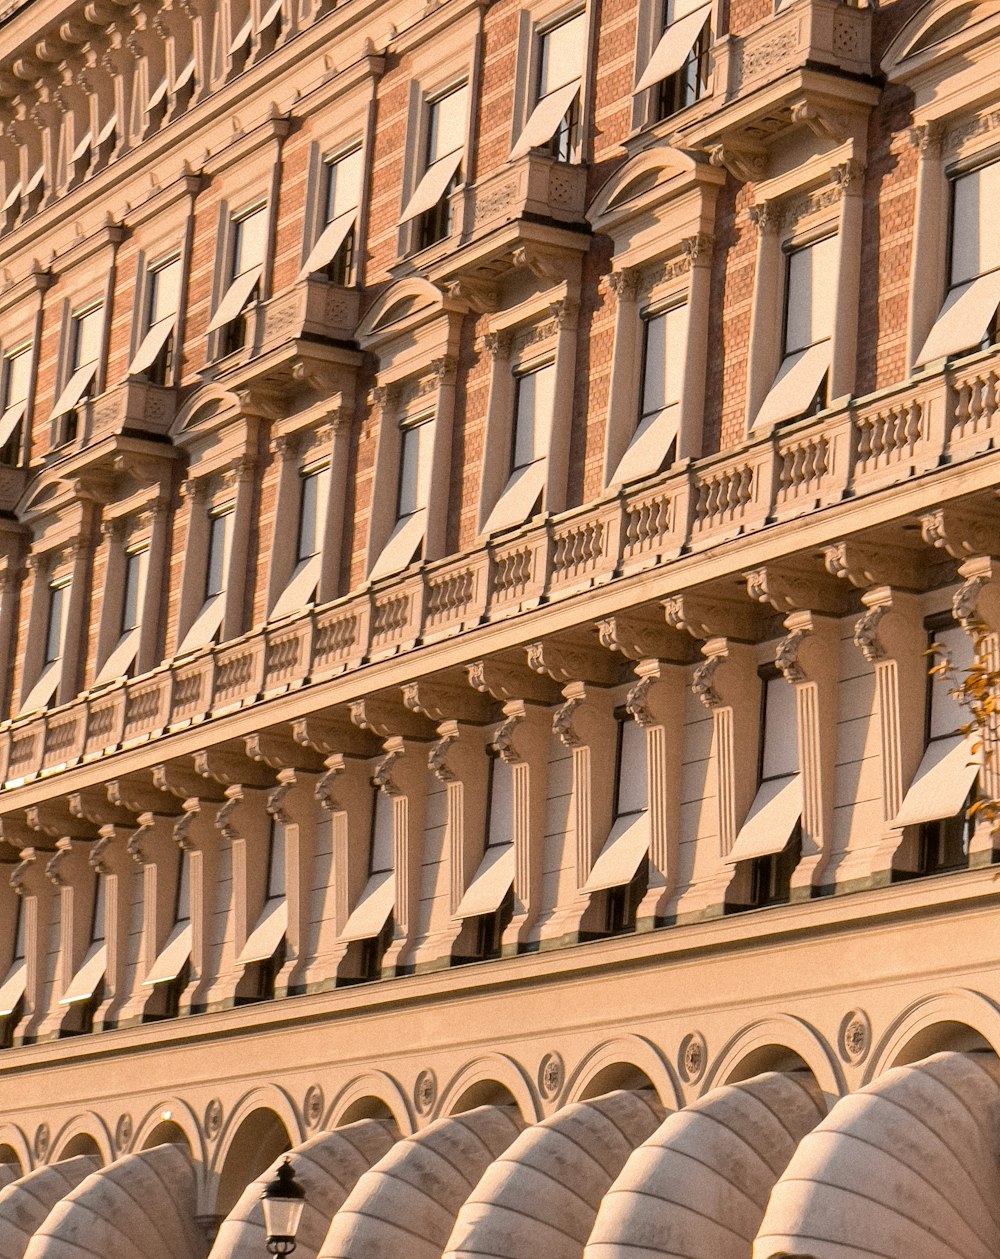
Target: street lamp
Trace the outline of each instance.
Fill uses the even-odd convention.
[[[274,1179],[267,1184],[261,1196],[268,1253],[275,1256],[290,1255],[296,1248],[296,1236],[305,1204],[305,1191],[295,1177],[290,1161],[287,1157],[279,1168]]]

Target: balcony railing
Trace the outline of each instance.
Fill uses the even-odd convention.
[[[617,580],[776,523],[901,484],[940,465],[966,462],[1000,447],[1000,351],[974,355],[953,368],[751,438],[739,448],[680,467],[609,497],[494,540],[473,552],[418,566],[401,575],[207,650],[101,692],[84,693],[67,706],[0,725],[0,779],[10,787],[43,773],[100,757],[347,671]],[[926,505],[935,504],[939,491],[930,488]]]

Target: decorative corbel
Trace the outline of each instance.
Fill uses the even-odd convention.
[[[559,639],[552,638],[531,643],[525,647],[528,666],[533,672],[550,678],[561,685],[581,680],[600,686],[616,685],[624,679],[624,663],[600,648],[599,642],[589,635],[584,639],[579,637]]]
[[[212,780],[227,788],[237,786],[267,788],[273,784],[273,776],[268,765],[261,761],[253,761],[244,752],[217,747],[195,753],[193,759],[195,772],[203,778]]]
[[[485,693],[471,690],[463,678],[456,676],[427,678],[404,684],[402,688],[403,705],[409,711],[420,714],[437,723],[452,719],[474,725],[484,725],[496,719],[495,704]]]
[[[394,777],[394,773],[406,754],[405,740],[399,736],[391,736],[385,741],[383,757],[378,762],[372,775],[372,782],[374,786],[388,796],[402,795],[402,790]]]
[[[757,603],[769,606],[782,614],[805,609],[828,615],[841,615],[847,610],[849,592],[819,572],[809,568],[778,564],[762,566],[744,573],[749,597]]]
[[[556,709],[552,725],[553,731],[563,745],[569,749],[580,746],[584,741],[574,726],[574,716],[577,711],[586,701],[587,693],[585,683],[575,680],[566,685],[563,689],[564,702]]]
[[[302,773],[321,773],[324,767],[322,755],[308,745],[281,731],[269,730],[252,734],[245,737],[246,752],[251,761],[279,771],[290,770]]]
[[[597,622],[598,640],[607,650],[617,652],[633,661],[654,658],[689,664],[697,657],[697,649],[692,637],[667,625],[661,611],[653,608],[619,613],[603,618]]]
[[[829,573],[850,582],[854,586],[864,590],[879,586],[892,586],[906,590],[922,590],[926,588],[929,578],[927,562],[917,550],[896,546],[882,541],[868,542],[846,539],[823,547],[824,564]]]
[[[514,651],[508,651],[465,665],[470,684],[474,690],[490,695],[501,704],[511,700],[525,700],[552,706],[559,701],[559,690],[549,678],[530,671],[523,655]]]
[[[964,561],[974,556],[1000,557],[1000,514],[994,504],[977,504],[974,510],[953,506],[942,506],[920,517],[921,536],[928,545],[945,551],[956,560]]]
[[[667,598],[662,604],[667,625],[676,630],[686,632],[696,639],[705,640],[722,638],[745,642],[757,641],[765,636],[767,620],[759,608],[742,600],[694,591],[689,591]]]
[[[359,729],[369,731],[383,739],[398,737],[426,740],[433,738],[433,727],[426,717],[404,706],[402,700],[390,694],[384,693],[368,696],[350,703],[351,720]]]

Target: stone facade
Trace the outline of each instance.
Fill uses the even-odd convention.
[[[719,1254],[759,1258],[926,1253],[996,1254],[994,1108],[1000,1023],[991,928],[1000,840],[971,802],[1000,796],[994,732],[973,749],[951,686],[974,661],[996,662],[1000,629],[1000,221],[1000,11],[963,0],[713,0],[709,3],[251,0],[29,0],[0,18],[0,862],[0,1233],[0,1256],[70,1257],[77,1237],[113,1259],[152,1256],[263,1253],[257,1182],[289,1148],[311,1196],[300,1251],[313,1256]],[[913,1217],[900,1142],[919,1152],[956,1207]],[[960,1111],[966,1159],[938,1148]],[[852,1180],[841,1168],[857,1140],[873,1151]],[[121,1201],[144,1194],[146,1224]],[[927,674],[934,643],[949,669]]]

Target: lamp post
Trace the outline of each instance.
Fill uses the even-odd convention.
[[[305,1191],[296,1178],[289,1159],[287,1157],[279,1168],[274,1179],[267,1184],[261,1196],[268,1253],[275,1256],[289,1256],[296,1248],[296,1236],[305,1204]]]

